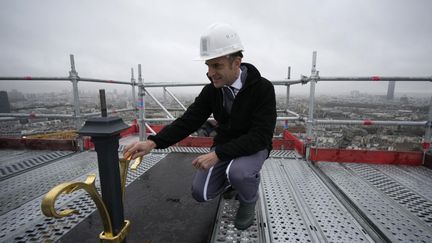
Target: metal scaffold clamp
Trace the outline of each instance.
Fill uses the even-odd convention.
[[[310,78],[304,75],[301,75],[301,76],[300,80],[302,85],[303,85],[307,84],[310,80]]]

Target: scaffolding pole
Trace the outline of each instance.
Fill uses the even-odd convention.
[[[132,104],[134,111],[135,117],[138,117],[137,109],[136,94],[135,88],[136,84],[136,81],[134,77],[134,70],[135,69],[131,68],[131,75],[132,97]]]
[[[317,75],[316,66],[316,62],[317,52],[313,50],[312,65],[311,73],[310,90],[309,107],[309,111],[308,118],[306,122],[307,123],[306,144],[305,142],[306,148],[306,160],[309,160],[310,150],[310,149],[312,142],[313,117],[314,110],[315,94],[315,88]]]
[[[156,102],[167,115],[170,118],[174,118],[174,116],[164,107],[162,103],[158,101],[156,97],[147,90],[144,91]]]
[[[79,96],[78,83],[79,77],[75,67],[74,55],[70,54],[70,58],[71,70],[69,73],[69,78],[72,83],[73,89],[74,103],[74,107],[75,125],[77,132],[81,127],[81,122],[80,105]],[[79,150],[82,151],[84,150],[83,139],[81,135],[79,135],[77,139]]]
[[[146,140],[146,136],[145,116],[145,90],[142,77],[141,64],[138,64],[138,80],[139,84],[138,95],[139,96],[137,104],[139,111],[139,117],[138,121],[139,129],[139,141],[143,141]]]
[[[426,124],[425,131],[425,135],[423,145],[423,165],[425,161],[425,156],[428,151],[432,151],[431,141],[432,137],[432,96],[431,97],[431,98],[429,106],[428,120]]]
[[[425,126],[427,123],[427,121],[378,121],[368,119],[364,120],[333,120],[315,119],[313,122],[314,125],[369,125],[390,126]]]
[[[165,92],[169,94],[181,107],[185,112],[186,110],[186,108],[175,95],[171,92],[165,87],[163,88]]]

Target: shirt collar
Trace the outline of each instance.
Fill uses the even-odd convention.
[[[234,87],[237,91],[241,89],[243,85],[243,83],[241,81],[242,70],[240,68],[240,72],[238,77],[235,81],[231,86],[232,87]]]

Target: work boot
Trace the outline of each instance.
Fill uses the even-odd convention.
[[[240,203],[240,205],[237,212],[234,224],[236,228],[240,230],[244,230],[248,228],[253,224],[255,217],[255,208],[256,202],[248,204],[246,203]]]
[[[227,200],[235,198],[237,194],[237,192],[234,188],[230,186],[223,194],[223,196],[222,194],[223,198]]]

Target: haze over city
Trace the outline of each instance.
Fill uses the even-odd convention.
[[[271,80],[282,80],[286,78],[288,65],[292,67],[291,79],[299,79],[301,75],[310,76],[312,51],[318,51],[317,68],[322,76],[431,76],[432,58],[432,34],[430,30],[432,2],[426,0],[406,1],[401,0],[367,1],[233,1],[222,0],[217,2],[203,1],[97,1],[30,1],[19,0],[0,2],[0,26],[2,33],[0,40],[0,76],[67,76],[70,69],[69,54],[74,54],[78,73],[82,77],[111,79],[126,81],[130,80],[130,69],[142,63],[144,82],[206,82],[206,68],[202,62],[192,61],[199,53],[199,35],[213,22],[228,22],[237,29],[245,47],[245,61],[255,64],[264,76]],[[346,93],[355,90],[386,94],[387,82],[320,82],[316,93]],[[16,89],[25,92],[58,91],[71,88],[70,82],[0,81],[1,90]],[[409,92],[428,94],[432,89],[432,82],[397,82],[396,93],[403,94]],[[290,91],[294,93],[308,93],[308,85],[294,85]],[[82,87],[96,90],[102,86],[97,84],[79,83]],[[126,86],[112,85],[118,89],[126,89]]]

